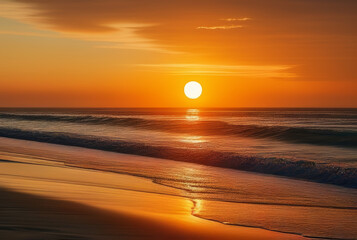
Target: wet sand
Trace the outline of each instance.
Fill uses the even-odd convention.
[[[0,161],[0,233],[1,239],[47,239],[173,239],[287,239],[306,239],[301,236],[281,233],[255,228],[231,226],[198,218],[191,215],[194,205],[192,200],[178,196],[178,190],[155,184],[147,179],[120,174],[68,167],[59,163],[47,162],[35,162],[30,159],[22,158],[21,161],[14,160]]]

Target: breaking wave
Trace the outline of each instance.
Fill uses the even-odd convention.
[[[121,141],[84,135],[30,131],[21,130],[13,128],[0,128],[0,136],[5,137],[36,141],[50,143],[96,149],[145,156],[161,158],[194,163],[211,166],[221,167],[255,172],[271,174],[296,178],[325,183],[340,185],[348,187],[357,188],[357,168],[347,168],[316,163],[309,161],[291,161],[280,158],[269,158],[246,156],[228,152],[222,152],[199,149],[176,148],[163,146],[156,146],[140,143]]]
[[[0,118],[7,119],[25,120],[32,121],[43,121],[52,122],[56,121],[83,124],[108,125],[126,127],[131,127],[141,129],[178,133],[185,133],[201,135],[232,135],[256,138],[267,138],[294,143],[301,143],[330,146],[350,147],[351,148],[357,147],[357,131],[344,130],[322,129],[297,127],[277,126],[245,125],[240,125],[232,124],[222,121],[199,121],[147,119],[132,117],[99,116],[87,115],[54,115],[32,114],[22,114],[0,113]]]

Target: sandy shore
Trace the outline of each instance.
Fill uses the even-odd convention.
[[[1,239],[121,239],[281,239],[305,239],[300,236],[275,232],[254,228],[230,226],[198,218],[191,215],[193,204],[192,200],[176,196],[177,190],[152,183],[150,180],[132,176],[69,167],[51,162],[41,161],[22,158],[21,161],[14,160],[0,161],[0,233]]]

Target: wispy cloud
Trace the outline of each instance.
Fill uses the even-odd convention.
[[[240,25],[228,25],[224,26],[225,25],[221,26],[200,26],[195,29],[199,29],[214,30],[223,30],[232,29],[241,28],[244,26]]]
[[[0,35],[24,36],[29,37],[59,38],[67,38],[88,41],[95,43],[95,47],[102,48],[124,49],[137,50],[152,51],[164,53],[176,54],[180,54],[181,52],[170,50],[169,46],[165,47],[157,44],[155,41],[143,38],[140,38],[135,35],[135,26],[132,24],[123,25],[117,26],[118,31],[116,31],[105,33],[85,33],[65,32],[55,33],[57,32],[42,33],[34,31],[0,31]]]
[[[151,24],[125,23],[121,23],[119,24],[111,24],[106,26],[116,30],[103,33],[89,32],[65,32],[61,35],[71,38],[81,39],[82,40],[96,42],[98,47],[101,48],[127,49],[153,51],[158,52],[176,54],[180,52],[170,50],[169,46],[160,45],[155,41],[151,39],[141,37],[136,32],[146,27],[154,26]]]
[[[29,25],[30,23],[34,25],[33,31],[0,31],[0,35],[8,35],[31,36],[57,38],[70,38],[93,42],[96,47],[103,48],[125,49],[150,51],[173,54],[181,53],[180,52],[172,50],[172,47],[160,44],[156,40],[147,38],[137,33],[146,28],[152,27],[156,25],[151,23],[142,23],[122,21],[115,23],[101,23],[96,25],[93,30],[90,31],[85,29],[81,30],[77,30],[57,28],[45,21],[43,17],[44,13],[39,10],[21,2],[17,2],[9,0],[3,0],[0,4],[0,16],[6,18],[13,19]],[[42,33],[38,31],[45,31],[48,33]]]
[[[227,30],[232,29],[241,28],[244,26],[242,25],[220,25],[216,26],[200,26],[195,29],[199,29],[214,30]],[[223,18],[218,20],[230,22],[245,21],[251,20],[251,18],[246,17],[242,18]]]
[[[8,0],[4,0],[0,1],[0,16],[2,17],[19,20],[22,21],[29,21],[27,20],[35,21],[33,20],[38,21],[38,17],[34,17],[41,13],[40,12],[34,8],[29,7],[28,5]]]
[[[12,31],[0,31],[0,35],[6,35],[23,36],[27,36],[40,37],[57,38],[59,37],[53,34],[40,33],[34,32]]]
[[[251,18],[246,17],[242,18],[224,18],[219,20],[231,22],[234,21],[247,21],[253,19]]]
[[[237,76],[251,78],[293,78],[298,76],[290,70],[295,66],[285,65],[217,65],[195,64],[142,64],[138,66],[149,68],[151,71],[164,72],[176,75],[200,75],[223,76]]]

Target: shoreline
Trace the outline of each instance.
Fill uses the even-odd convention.
[[[120,230],[115,231],[109,226],[101,226],[104,230],[93,231],[93,236],[101,236],[93,239],[110,239],[120,236],[126,235],[128,239],[252,239],[307,239],[298,235],[278,233],[273,231],[246,227],[230,226],[196,217],[190,214],[193,209],[191,200],[180,197],[147,193],[117,189],[106,189],[99,185],[92,186],[86,182],[93,177],[97,182],[99,177],[102,184],[108,181],[112,181],[118,177],[118,181],[125,181],[129,185],[133,184],[146,188],[155,188],[155,184],[145,179],[117,174],[65,167],[22,164],[11,162],[0,162],[1,172],[6,171],[8,175],[0,174],[1,182],[1,205],[2,211],[8,213],[0,217],[2,235],[6,235],[10,239],[28,239],[15,236],[25,231],[29,234],[55,236],[61,236],[65,233],[73,239],[78,234],[86,237],[82,230],[89,227],[84,222],[92,218],[96,221],[100,219],[111,219],[115,222],[121,220]],[[39,218],[38,214],[45,214],[54,225],[49,226],[45,221],[34,221],[35,227],[29,222],[21,221],[30,211],[32,215],[28,217],[32,220]],[[44,178],[43,176],[51,176],[54,172],[58,174],[52,178],[61,178],[62,182]],[[67,221],[79,226],[74,232],[67,226]],[[23,222],[17,226],[10,226],[3,223],[8,221]],[[144,237],[131,229],[138,228],[144,233]],[[86,183],[80,186],[73,180],[80,179]],[[165,187],[159,186],[160,191],[166,191]],[[60,228],[59,232],[51,228]],[[119,199],[112,199],[120,194]],[[11,175],[12,170],[17,176]],[[76,221],[70,221],[73,216]],[[128,224],[123,227],[123,221]],[[88,195],[77,194],[84,192]],[[69,214],[70,218],[65,217]]]

